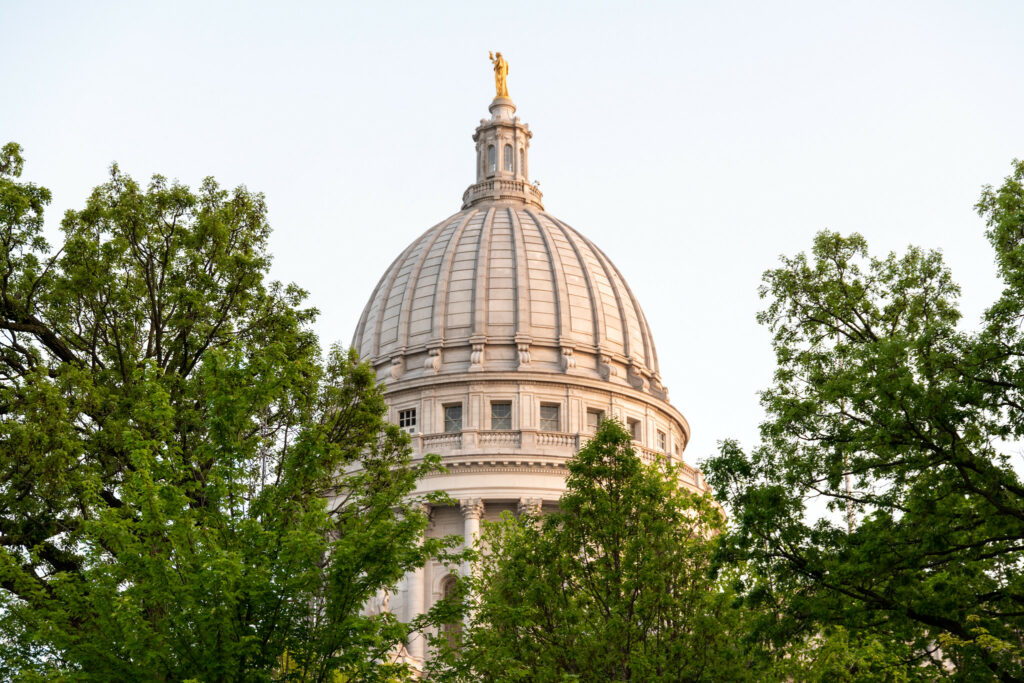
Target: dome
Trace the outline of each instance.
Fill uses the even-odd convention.
[[[528,178],[529,127],[514,116],[516,107],[508,97],[500,96],[491,101],[491,119],[482,119],[474,134],[477,182],[464,191],[462,210],[425,232],[402,252],[381,278],[362,314],[352,342],[361,357],[372,362],[385,382],[440,374],[519,371],[556,372],[618,383],[665,400],[653,340],[643,312],[618,269],[595,245],[571,227],[543,210],[541,191]]]
[[[480,201],[429,229],[404,250],[383,275],[361,317],[352,343],[361,356],[377,364],[390,363],[405,365],[404,359],[438,349],[466,360],[451,365],[450,370],[468,370],[475,364],[482,370],[516,370],[525,359],[513,349],[528,351],[530,365],[548,363],[555,370],[569,369],[607,379],[618,377],[637,385],[653,381],[655,390],[659,389],[657,354],[645,316],[620,272],[602,251],[573,228],[537,207],[498,199]],[[473,358],[473,345],[480,347],[483,358]],[[508,353],[494,353],[503,346]]]

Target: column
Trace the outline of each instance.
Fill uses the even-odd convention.
[[[472,547],[479,535],[480,527],[480,520],[484,511],[484,503],[480,498],[460,499],[460,505],[462,513],[464,517],[464,548]],[[463,575],[468,576],[472,569],[471,565],[468,561],[463,564],[462,571]]]
[[[410,621],[425,611],[425,598],[426,592],[424,567],[419,567],[407,576],[409,588],[408,596],[409,602],[407,616]],[[425,660],[426,650],[426,640],[422,634],[417,632],[410,635],[407,648],[410,656],[421,663]],[[424,505],[424,512],[429,515],[430,509],[429,505]]]

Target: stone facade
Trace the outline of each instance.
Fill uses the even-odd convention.
[[[477,179],[464,194],[462,210],[426,231],[399,255],[375,288],[357,326],[352,345],[371,363],[386,386],[391,420],[410,432],[416,454],[439,453],[449,473],[422,479],[419,491],[446,490],[460,505],[432,509],[429,536],[462,535],[468,544],[478,535],[481,521],[496,520],[504,511],[513,514],[554,508],[565,487],[565,466],[603,417],[616,417],[634,433],[637,450],[644,459],[666,458],[683,464],[683,483],[697,491],[707,489],[700,472],[682,461],[691,430],[683,415],[670,404],[659,374],[657,356],[647,320],[623,277],[604,253],[574,229],[544,211],[540,190],[527,179],[530,128],[520,122],[510,99],[497,97],[475,133]],[[400,619],[408,620],[442,598],[452,571],[435,562],[407,577],[387,603]],[[405,655],[418,664],[428,654],[421,639],[412,640]]]

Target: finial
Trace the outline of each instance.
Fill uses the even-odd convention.
[[[501,52],[494,53],[489,51],[489,57],[493,65],[495,75],[496,97],[501,98],[501,97],[508,98],[509,96],[507,85],[507,78],[509,71],[509,67],[507,62],[502,56]]]

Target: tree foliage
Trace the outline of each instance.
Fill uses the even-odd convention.
[[[18,180],[23,162],[17,145],[8,144],[0,157],[0,646],[0,677],[54,677],[63,680],[329,680],[337,670],[364,681],[403,674],[383,661],[410,628],[389,616],[361,617],[360,610],[369,598],[445,547],[439,540],[420,543],[427,520],[412,494],[417,478],[438,465],[433,459],[412,463],[407,436],[383,421],[386,406],[372,370],[337,348],[324,357],[310,326],[317,312],[303,306],[303,290],[267,280],[269,227],[263,197],[241,187],[229,192],[208,178],[197,191],[156,175],[144,189],[115,166],[80,211],[69,211],[63,219],[63,247],[52,254],[41,233],[48,190]]]
[[[715,534],[723,527],[721,511],[709,497],[693,494],[681,486],[677,469],[665,463],[643,465],[632,449],[630,435],[618,424],[608,420],[568,465],[567,490],[559,502],[560,511],[541,517],[506,518],[484,529],[478,577],[467,581],[472,624],[463,634],[459,650],[446,658],[440,677],[455,680],[514,681],[620,681],[757,680],[729,590],[710,576]]]
[[[864,238],[824,232],[816,237],[811,254],[782,259],[780,267],[765,273],[761,294],[769,303],[758,319],[772,330],[777,366],[773,385],[761,395],[766,412],[761,445],[748,453],[729,440],[705,466],[709,480],[736,515],[728,545],[734,559],[747,561],[760,578],[748,591],[748,599],[772,606],[782,617],[770,625],[779,645],[838,627],[883,642],[902,664],[900,676],[953,677],[959,680],[1024,680],[1024,486],[1014,467],[1012,442],[1024,436],[1024,193],[1024,163],[1018,162],[1000,189],[985,188],[977,208],[988,224],[988,234],[1005,287],[999,299],[985,312],[982,329],[966,333],[959,328],[958,289],[938,252],[911,247],[902,255],[871,258]],[[897,678],[892,665],[883,679]]]

